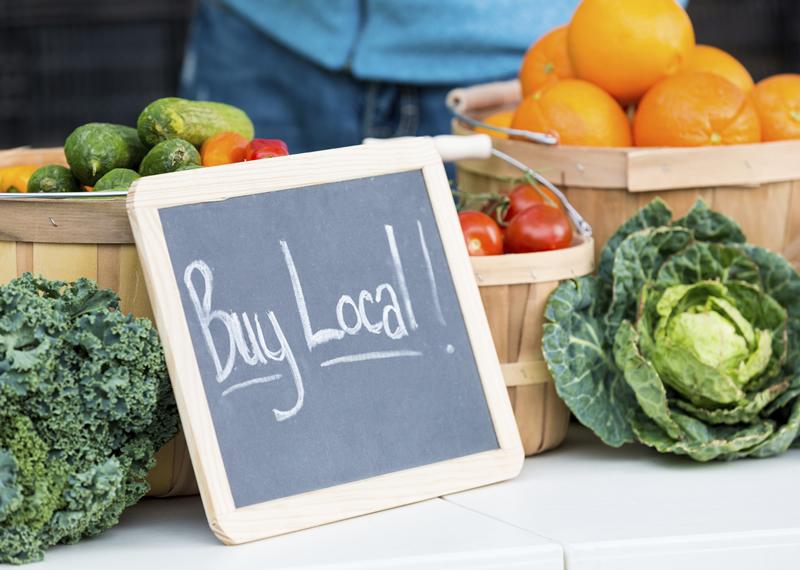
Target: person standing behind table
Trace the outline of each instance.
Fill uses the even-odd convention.
[[[245,109],[254,121],[257,136],[284,139],[292,153],[359,144],[363,138],[449,133],[451,116],[444,103],[446,92],[455,87],[515,77],[526,48],[542,34],[568,21],[580,0],[200,0],[193,22],[182,76],[181,95],[187,98],[227,102]]]

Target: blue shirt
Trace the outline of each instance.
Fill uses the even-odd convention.
[[[475,83],[510,77],[517,73],[521,56],[530,44],[551,28],[568,22],[579,0],[223,0],[225,4],[276,41],[325,68],[332,70],[349,70],[358,79],[416,84],[458,84]]]

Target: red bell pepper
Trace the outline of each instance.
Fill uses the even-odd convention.
[[[289,154],[288,148],[285,142],[279,139],[254,139],[247,144],[245,160],[255,160],[280,156],[285,156]]]

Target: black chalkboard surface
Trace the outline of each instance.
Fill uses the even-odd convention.
[[[175,274],[182,277],[181,297],[235,504],[239,507],[497,448],[496,437],[422,175],[419,170],[229,199],[225,201],[168,208],[159,212]]]
[[[440,210],[449,198],[449,190],[438,185],[443,176],[440,161],[433,177],[429,148],[425,146],[424,158],[375,175],[366,167],[322,183],[297,185],[296,175],[283,186],[268,173],[293,167],[304,155],[287,158],[288,165],[258,165],[265,178],[255,177],[254,166],[225,167],[238,187],[235,173],[252,173],[246,189],[194,201],[177,200],[170,194],[159,208],[145,204],[159,193],[159,186],[147,193],[145,183],[138,185],[128,206],[167,353],[184,425],[205,503],[213,500],[216,486],[225,491],[213,513],[268,505],[390,478],[463,462],[465,473],[478,472],[504,457],[502,476],[492,473],[491,479],[507,478],[518,441],[497,427],[511,415],[507,404],[492,393],[504,392],[485,323],[475,313],[476,288],[461,254],[461,271],[455,271],[449,250],[464,246],[451,224],[443,231]],[[339,496],[341,515],[329,514],[275,529],[274,521],[239,538],[220,521],[215,529],[224,541],[237,542],[323,522],[422,498],[411,480],[404,499],[368,496],[375,506],[358,505],[358,497]],[[157,246],[139,239],[145,217],[158,229]],[[483,468],[472,468],[470,460],[486,457]],[[206,423],[193,419],[198,402]],[[197,466],[206,454],[215,467]],[[344,149],[359,156],[377,151]]]

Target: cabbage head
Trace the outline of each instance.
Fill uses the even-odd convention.
[[[699,461],[771,456],[784,452],[799,439],[800,422],[800,275],[781,255],[747,244],[739,225],[698,201],[686,216],[675,221],[665,203],[657,198],[619,228],[603,249],[597,274],[561,283],[546,303],[543,351],[558,392],[580,422],[594,431],[607,444],[616,447],[635,440],[665,453],[683,454]]]

